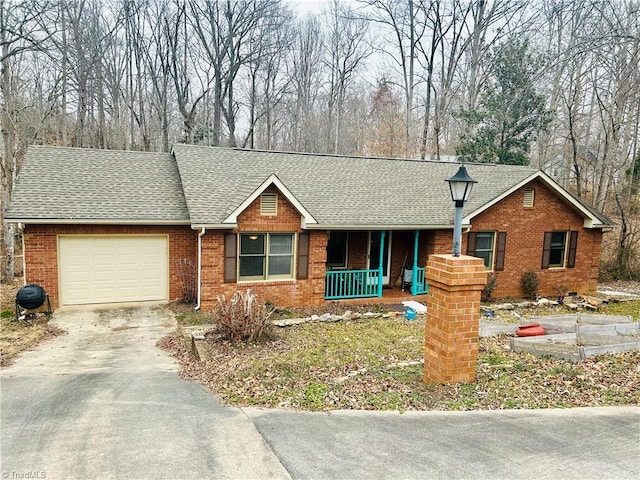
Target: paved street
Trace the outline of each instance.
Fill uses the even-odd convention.
[[[374,412],[344,411],[327,413],[297,413],[252,409],[245,411],[293,478],[338,478],[361,479],[389,478],[422,479],[640,479],[640,410],[636,407],[625,408],[586,408],[562,410],[453,412]]]
[[[640,478],[640,409],[634,407],[520,411],[463,412],[362,412],[302,413],[293,411],[226,408],[219,405],[214,396],[196,382],[180,379],[175,362],[154,343],[176,327],[173,318],[164,310],[146,306],[111,309],[72,309],[57,311],[53,321],[70,332],[21,355],[15,364],[1,371],[1,467],[2,478],[94,479],[253,478],[374,479],[378,478],[435,479],[635,479]]]

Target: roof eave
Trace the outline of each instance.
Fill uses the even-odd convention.
[[[302,224],[300,227],[306,230],[338,230],[361,231],[371,231],[390,230],[394,231],[413,230],[432,230],[453,229],[453,224],[441,224],[427,225],[423,224],[409,225],[391,225],[385,224],[375,225],[369,224],[365,225],[359,224],[348,225],[342,224]],[[195,230],[200,230],[203,228],[213,230],[226,230],[238,228],[237,223],[223,223],[219,224],[205,223],[193,223],[190,227]],[[471,224],[463,224],[463,228],[469,228]]]
[[[404,225],[392,224],[316,224],[303,226],[303,228],[310,230],[339,230],[362,231],[370,231],[389,230],[393,231],[412,230],[432,230],[453,229],[453,224],[408,224]],[[463,224],[463,228],[469,228],[472,224],[467,223]]]
[[[613,226],[604,223],[587,209],[570,194],[559,185],[550,177],[542,171],[538,170],[490,201],[486,203],[463,218],[463,223],[471,224],[473,218],[499,202],[533,180],[537,178],[541,180],[550,188],[584,217],[584,228],[592,229],[595,228],[608,228]]]
[[[238,227],[237,223],[224,223],[220,224],[206,223],[191,223],[191,228],[195,230],[208,229],[215,230],[234,229]]]
[[[88,219],[66,218],[47,218],[9,217],[4,220],[9,223],[18,223],[26,225],[31,224],[68,224],[115,225],[189,225],[192,223],[188,220],[167,220],[139,219]]]

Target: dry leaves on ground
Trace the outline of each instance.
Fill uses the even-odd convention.
[[[43,315],[39,315],[34,319],[17,320],[14,318],[4,318],[0,319],[0,366],[4,367],[12,363],[16,356],[23,351],[31,349],[46,339],[51,338],[64,333],[64,331],[58,328],[48,324],[49,318]]]
[[[232,345],[226,342],[212,341],[208,343],[207,364],[198,362],[186,348],[183,340],[177,336],[164,339],[160,345],[179,358],[185,376],[200,380],[216,393],[224,403],[241,406],[247,405],[315,410],[348,409],[447,410],[561,407],[640,404],[640,352],[600,356],[575,364],[555,358],[541,358],[525,353],[512,352],[508,347],[508,336],[481,339],[476,382],[468,384],[447,385],[427,385],[422,382],[423,367],[419,362],[423,355],[424,324],[398,319],[379,319],[328,324],[310,324],[278,331],[277,337],[262,343]]]

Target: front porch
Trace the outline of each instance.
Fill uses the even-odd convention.
[[[420,240],[420,231],[410,231],[330,232],[327,248],[327,270],[325,274],[325,300],[363,299],[380,298],[401,298],[422,295],[428,293],[428,286],[425,281],[425,269],[417,265],[425,264],[428,253],[428,239]]]
[[[403,310],[400,307],[403,301],[415,301],[426,305],[427,299],[427,293],[412,295],[408,289],[403,290],[399,287],[393,287],[383,289],[382,297],[371,297],[351,298],[327,300],[329,302],[333,302],[337,304],[353,305],[374,304],[395,306],[396,310]]]

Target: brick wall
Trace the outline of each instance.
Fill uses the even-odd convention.
[[[450,253],[443,255],[432,255],[427,263],[425,275],[430,287],[427,303],[428,319],[425,330],[425,348],[424,381],[430,383],[445,383],[472,382],[475,378],[478,350],[480,293],[486,282],[485,270],[481,259],[468,256],[453,257]]]
[[[520,280],[523,272],[529,270],[536,272],[539,278],[539,293],[555,297],[558,287],[564,286],[570,291],[592,293],[596,290],[600,259],[602,235],[601,229],[583,229],[583,218],[577,214],[539,180],[534,180],[475,218],[471,231],[508,231],[505,259],[505,270],[497,273],[497,286],[493,293],[495,297],[521,296]],[[187,226],[167,226],[27,225],[25,231],[25,253],[27,281],[43,285],[49,294],[55,309],[58,305],[57,235],[90,234],[169,234],[170,264],[170,299],[181,298],[182,290],[178,272],[173,262],[181,257],[197,262],[197,233]],[[223,294],[230,296],[237,290],[251,288],[266,300],[282,306],[319,305],[324,301],[324,291],[327,233],[323,231],[310,231],[309,279],[265,282],[224,283],[224,234],[229,232],[208,230],[202,239],[202,308],[207,309],[214,307],[216,295]],[[275,188],[267,191],[278,193],[277,216],[260,215],[260,199],[253,202],[238,218],[238,229],[233,232],[286,232],[301,233],[301,217],[295,208]],[[541,269],[544,232],[553,230],[579,230],[575,268]],[[425,266],[428,255],[451,253],[452,230],[420,232],[419,266]],[[393,286],[400,275],[407,250],[409,265],[413,254],[413,231],[397,231],[392,234],[392,260],[390,281]],[[365,269],[367,264],[368,231],[356,231],[349,234],[348,269]],[[535,205],[530,208],[523,207],[523,190],[531,188],[535,190]],[[466,235],[463,235],[462,252],[466,252]]]
[[[584,293],[594,293],[597,287],[601,251],[602,233],[601,229],[587,229],[583,227],[584,219],[570,207],[541,181],[536,179],[532,181],[473,219],[471,231],[502,231],[507,233],[504,271],[496,272],[497,282],[493,297],[522,296],[521,278],[524,271],[533,271],[538,275],[539,283],[538,293],[552,297],[558,295],[558,287],[563,286],[569,290]],[[559,268],[541,269],[544,232],[554,230],[579,231],[575,268]],[[525,189],[534,189],[534,207],[523,207],[524,193]],[[447,232],[447,239],[440,247],[436,246],[436,253],[448,253],[451,243],[451,232]],[[466,253],[466,243],[467,235],[463,235],[462,253]]]
[[[49,295],[53,308],[59,308],[58,246],[57,239],[58,235],[169,235],[169,296],[170,300],[182,298],[182,287],[175,261],[183,258],[187,258],[195,263],[197,254],[196,247],[197,234],[189,226],[120,226],[98,225],[26,225],[24,232],[26,272],[26,283],[36,283],[43,286]]]
[[[323,231],[310,231],[309,274],[307,279],[299,279],[268,281],[240,282],[224,283],[224,236],[231,231],[214,231],[208,230],[202,238],[202,287],[201,306],[205,311],[215,307],[217,295],[225,295],[228,299],[238,290],[244,291],[250,289],[259,295],[262,300],[272,302],[279,306],[293,306],[318,305],[324,302],[324,294],[327,233]],[[277,215],[261,215],[259,197],[238,216],[238,228],[231,232],[236,233],[246,233],[250,232],[263,233],[275,232],[290,233],[302,233],[300,214],[276,188],[266,189],[266,193],[274,193],[278,194]]]

